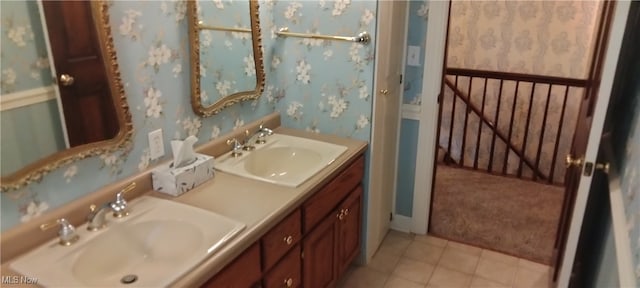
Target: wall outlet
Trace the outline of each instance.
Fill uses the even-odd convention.
[[[420,47],[418,46],[408,46],[407,61],[407,65],[412,66],[420,66]]]
[[[149,148],[150,160],[154,160],[161,157],[165,154],[163,139],[163,134],[162,129],[158,129],[153,131],[148,134],[149,144]]]

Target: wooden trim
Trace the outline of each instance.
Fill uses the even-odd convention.
[[[587,87],[590,85],[590,81],[585,79],[570,78],[550,76],[504,72],[472,69],[452,68],[446,68],[446,74],[451,75],[482,78],[496,79],[500,79],[512,81],[529,82],[549,84],[560,85],[565,85],[581,87]]]
[[[45,102],[56,99],[55,84],[50,86],[45,86],[27,90],[7,94],[0,96],[0,111],[5,111],[35,104]]]
[[[416,167],[412,208],[412,232],[418,234],[426,234],[428,229],[431,196],[433,188],[433,180],[435,165],[435,152],[437,148],[438,115],[439,105],[437,99],[442,90],[443,69],[445,61],[446,39],[448,21],[449,1],[435,1],[430,3],[428,15],[429,20],[424,58],[430,65],[424,65],[422,100],[418,138],[418,150]]]
[[[402,232],[407,233],[411,232],[412,221],[413,221],[411,217],[393,213],[393,219],[391,223],[391,229],[394,230]]]

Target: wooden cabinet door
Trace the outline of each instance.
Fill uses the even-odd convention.
[[[358,186],[344,201],[339,207],[344,216],[339,222],[338,261],[338,275],[342,275],[347,269],[349,265],[358,254],[360,251],[361,212],[362,186]]]
[[[53,57],[57,80],[65,73],[75,79],[66,83],[62,80],[58,80],[66,125],[71,147],[114,138],[119,130],[115,108],[104,63],[101,47],[92,13],[90,1],[42,1]]]
[[[303,239],[303,277],[304,287],[314,288],[319,287],[330,287],[334,286],[337,279],[337,270],[335,265],[337,256],[337,236],[338,223],[337,214],[332,215],[330,214],[313,230]]]
[[[279,263],[264,276],[264,288],[294,288],[301,287],[301,253],[300,246],[296,245],[288,254],[281,259]]]
[[[205,283],[202,287],[209,288],[243,288],[252,287],[259,281],[261,276],[260,257],[260,248],[258,244],[255,244],[246,250],[231,263],[224,268],[211,279]]]

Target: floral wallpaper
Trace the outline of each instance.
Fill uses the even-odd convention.
[[[448,44],[447,67],[578,78],[584,79],[588,75],[599,13],[601,5],[594,1],[463,1],[453,0],[451,8]],[[526,137],[525,157],[535,163],[537,151],[541,149],[540,171],[548,177],[553,172],[553,183],[563,184],[565,167],[563,161],[559,160],[553,165],[554,154],[560,157],[568,154],[584,89],[570,88],[565,102],[565,88],[555,86],[549,91],[549,85],[538,85],[532,93],[531,83],[519,85],[517,89],[513,81],[505,82],[502,88],[502,100],[498,103],[500,83],[492,80],[486,83],[487,97],[484,104],[485,116],[493,120],[498,113],[497,130],[507,136],[513,123],[512,144],[520,150]],[[466,166],[472,166],[476,153],[476,144],[480,133],[479,165],[480,169],[488,168],[493,134],[487,125],[479,123],[480,119],[473,113],[469,114],[468,127],[473,127],[466,135],[465,152],[462,151],[464,117],[466,108],[458,99],[456,111],[452,114],[453,92],[446,87],[443,101],[443,110],[439,143],[443,147],[448,147],[450,129],[454,129],[450,154],[457,160],[464,159]],[[475,78],[469,90],[469,77],[459,77],[458,89],[466,94],[470,90],[471,101],[477,108],[482,108],[482,98],[485,88],[485,81]],[[501,172],[506,154],[506,144],[498,138],[491,170]],[[516,175],[519,165],[519,157],[511,150],[508,155],[507,174]],[[523,174],[527,177],[532,177],[532,170],[523,164]],[[510,118],[514,100],[516,102],[514,119],[511,123]],[[528,106],[532,106],[531,117],[528,122]],[[559,140],[559,147],[557,152],[553,144]],[[538,142],[544,129],[542,145]],[[455,77],[449,76],[450,82],[455,83]]]
[[[449,27],[447,66],[449,67],[498,71],[579,78],[587,78],[589,65],[601,3],[597,1],[469,1],[453,0],[451,6],[451,15]]]
[[[200,57],[201,95],[203,106],[209,106],[224,97],[237,92],[254,90],[256,85],[256,71],[251,37],[250,33],[209,30],[201,30],[199,34],[200,40]],[[199,18],[206,25],[240,28],[250,28],[249,1],[218,1],[197,1]],[[216,55],[225,55],[225,57],[216,57]]]
[[[0,60],[2,64],[0,71],[0,95],[52,85],[52,81],[45,41],[37,1],[2,1],[0,12],[1,17]]]
[[[375,39],[367,45],[340,41],[317,40],[308,38],[278,37],[275,33],[280,27],[288,27],[291,32],[349,36],[357,35],[360,31],[367,31],[375,36],[376,2],[370,1],[336,0],[338,1],[265,1],[260,10],[274,16],[261,22],[265,44],[265,68],[268,80],[264,95],[268,103],[280,107],[284,116],[283,121],[285,126],[316,132],[342,135],[365,140],[369,140],[372,103],[373,66]]]
[[[353,35],[364,29],[375,35],[376,16],[376,1],[272,1],[259,1],[267,81],[265,92],[258,100],[235,105],[212,117],[202,118],[195,115],[190,107],[189,48],[185,15],[186,1],[113,1],[110,5],[111,25],[124,86],[132,112],[134,129],[133,145],[127,149],[79,161],[50,173],[39,183],[35,183],[22,190],[1,194],[2,231],[29,220],[111,183],[148,169],[152,165],[171,158],[171,154],[150,161],[147,134],[155,129],[163,129],[166,146],[172,140],[195,134],[201,144],[218,137],[242,125],[275,111],[282,112],[284,126],[360,139],[369,141],[372,104],[374,41],[366,46],[344,42],[310,40],[306,38],[281,38],[274,35],[279,27],[288,26],[293,31],[342,35]],[[222,1],[225,6],[230,2]]]

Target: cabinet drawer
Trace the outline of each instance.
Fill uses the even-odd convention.
[[[301,237],[301,213],[299,209],[297,209],[283,220],[266,234],[261,241],[262,246],[263,266],[265,270],[269,269],[272,266],[292,247],[298,243]]]
[[[264,278],[264,288],[301,287],[301,255],[300,246],[296,245]]]
[[[202,287],[221,288],[219,287],[239,288],[252,287],[255,283],[259,281],[261,275],[260,264],[260,252],[259,245],[256,243],[246,250],[231,263],[228,265],[211,279],[206,282]]]
[[[364,156],[361,156],[335,178],[303,204],[303,212],[304,222],[303,221],[304,234],[309,231],[330,212],[336,207],[341,200],[361,182],[364,172]]]

